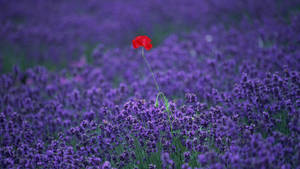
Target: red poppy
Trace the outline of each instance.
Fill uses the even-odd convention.
[[[142,46],[143,47],[147,50],[150,50],[152,47],[151,40],[148,36],[144,35],[140,35],[142,36],[138,36],[132,41],[133,45],[133,46],[135,49]]]

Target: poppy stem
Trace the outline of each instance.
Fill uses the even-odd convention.
[[[144,59],[144,60],[146,63],[151,73],[155,83],[156,87],[159,93],[160,91],[161,93],[160,88],[157,82],[151,67],[149,63],[144,55],[144,48],[142,48],[142,56]]]
[[[156,108],[158,105],[158,97],[161,96],[162,96],[162,97],[164,100],[165,107],[167,112],[168,112],[168,117],[170,124],[171,135],[173,136],[173,131],[172,127],[171,120],[170,116],[172,112],[169,109],[169,104],[168,100],[164,94],[164,93],[160,91],[160,88],[157,82],[151,67],[149,63],[144,55],[144,48],[142,48],[142,56],[144,59],[144,60],[146,63],[151,73],[155,83],[156,87],[158,91],[158,96],[157,94],[155,106]]]

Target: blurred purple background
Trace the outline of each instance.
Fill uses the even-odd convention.
[[[121,0],[104,1],[94,0],[85,1],[81,0],[68,1],[60,0],[51,0],[47,1],[41,0],[13,1],[15,0],[0,0],[0,55],[2,71],[6,72],[11,70],[12,65],[17,64],[23,69],[39,64],[46,65],[49,69],[54,68],[58,65],[63,66],[83,55],[89,59],[92,52],[99,44],[104,45],[105,49],[116,47],[129,47],[133,38],[137,35],[146,34],[153,39],[154,46],[156,46],[170,34],[175,33],[203,30],[215,25],[222,24],[228,27],[235,25],[245,20],[251,22],[258,21],[263,23],[269,18],[277,18],[289,20],[292,14],[299,12],[299,1],[267,0],[263,1],[257,0],[189,0],[185,1],[179,0],[153,0],[149,1],[129,0],[125,1]]]

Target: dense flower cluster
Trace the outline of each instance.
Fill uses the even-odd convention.
[[[94,64],[89,64],[83,59],[69,65],[59,72],[53,72],[39,66],[23,71],[16,66],[13,71],[0,76],[0,168],[98,168],[102,169],[121,168],[180,168],[184,169],[199,168],[276,168],[288,169],[300,167],[300,75],[299,68],[300,51],[299,30],[300,14],[286,16],[288,21],[274,14],[279,13],[283,15],[293,5],[293,1],[283,2],[279,11],[274,11],[274,3],[267,1],[269,8],[264,12],[259,1],[249,1],[247,8],[233,0],[227,1],[215,0],[210,3],[219,10],[216,15],[234,8],[236,12],[246,11],[256,18],[241,18],[240,23],[230,27],[223,24],[216,24],[211,26],[207,23],[205,29],[200,27],[194,32],[170,35],[160,46],[153,48],[145,54],[149,60],[161,89],[170,100],[169,109],[172,113],[170,119],[161,102],[157,108],[154,103],[157,92],[151,76],[139,53],[131,48],[116,48],[105,51],[103,45],[97,46],[92,53]],[[12,11],[11,1],[1,1],[0,7],[6,9],[7,17],[13,17],[17,20],[20,13],[26,12],[27,16],[36,16],[29,9],[29,4],[18,3]],[[200,18],[192,14],[194,7],[187,11],[169,3],[168,9],[177,10],[185,14],[177,17],[188,17],[195,16],[194,21]],[[59,6],[58,11],[69,9],[68,3],[48,1]],[[91,12],[97,13],[97,4],[101,1],[89,1]],[[40,9],[48,8],[42,1],[34,5],[40,5]],[[85,23],[90,17],[83,16],[81,22]],[[92,36],[81,32],[77,33],[83,37]],[[38,33],[44,27],[37,27],[34,33]],[[146,1],[140,1],[135,5],[145,5]],[[60,34],[53,34],[60,38],[69,38]],[[161,5],[158,1],[151,1],[154,5]],[[232,24],[230,20],[222,19],[225,23]],[[196,5],[196,1],[191,1],[191,6]],[[92,35],[99,30],[90,30]],[[128,12],[134,12],[128,6]],[[113,1],[117,4],[124,1]],[[1,6],[5,2],[7,8]],[[67,40],[65,44],[72,45]]]

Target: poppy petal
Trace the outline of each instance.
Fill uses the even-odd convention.
[[[150,50],[152,47],[151,40],[148,36],[144,35],[139,35],[141,36],[137,36],[133,41],[133,47],[135,48],[139,48],[137,47],[143,46],[146,50]]]
[[[145,48],[146,50],[150,50],[152,47],[152,43],[151,45],[150,43],[146,45]]]
[[[143,42],[140,38],[139,40],[138,38],[137,43],[139,46],[143,46]]]
[[[133,40],[132,44],[133,42],[133,46],[135,49],[139,47],[139,46],[136,40]]]

